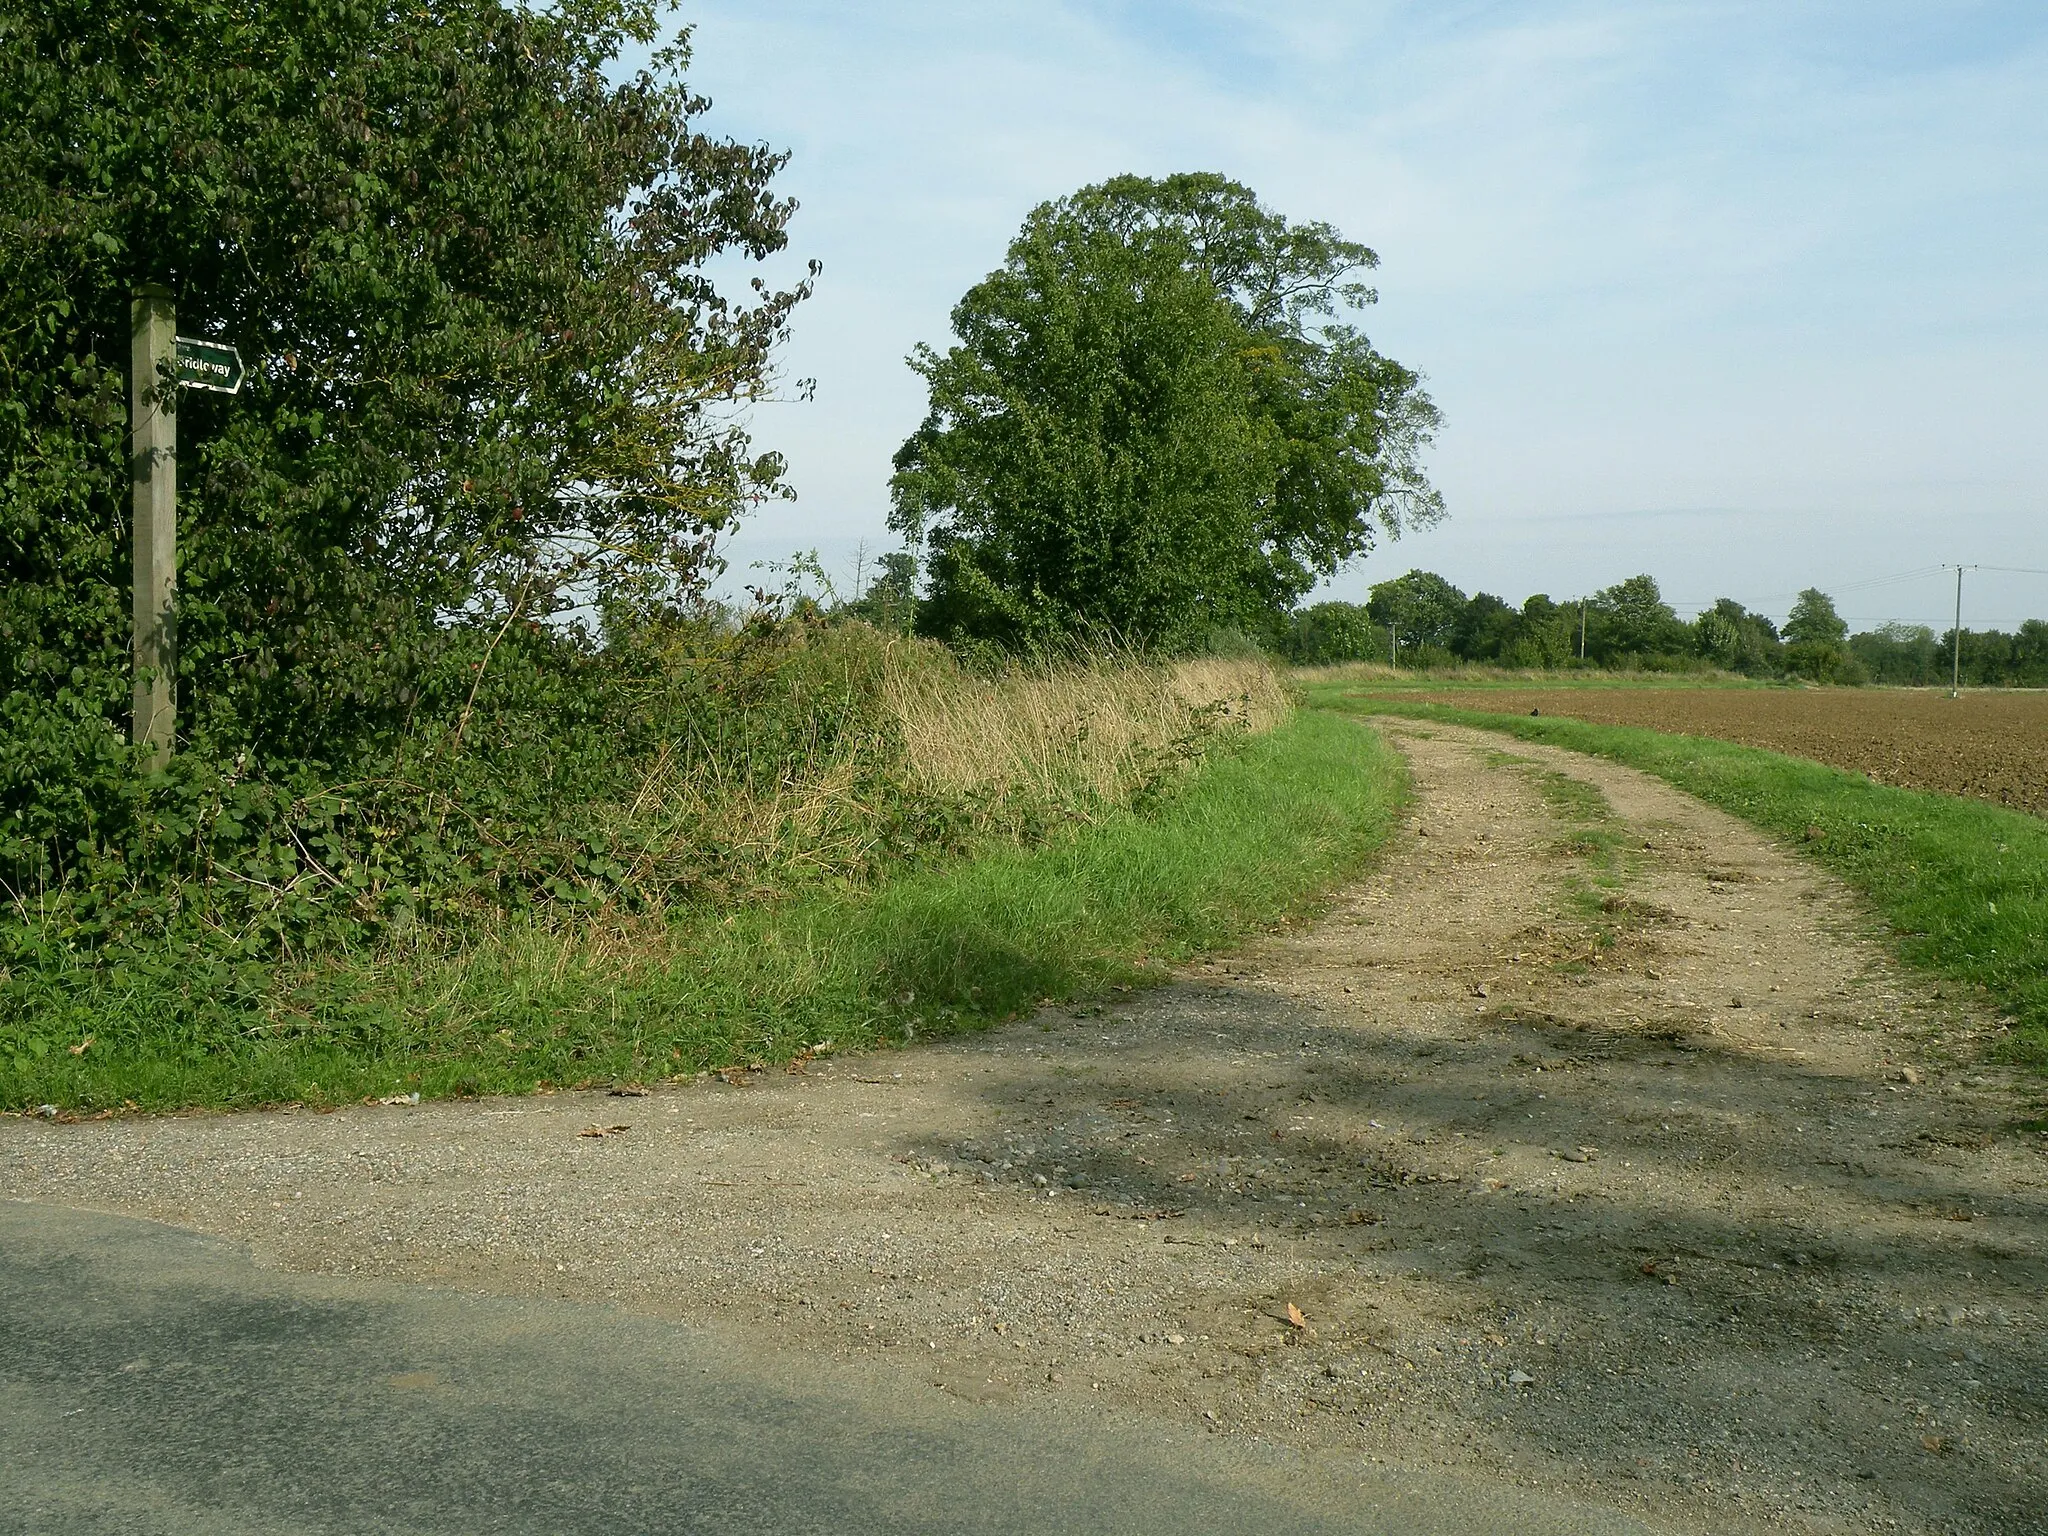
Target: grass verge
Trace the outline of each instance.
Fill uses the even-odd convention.
[[[17,1108],[51,1103],[64,1111],[337,1102],[417,1091],[424,1097],[543,1090],[551,1086],[662,1077],[801,1058],[827,1042],[839,1050],[976,1027],[1036,1005],[1160,978],[1163,964],[1220,944],[1301,907],[1359,865],[1384,836],[1405,790],[1399,759],[1358,722],[1307,712],[1204,763],[1185,786],[1145,810],[1116,814],[1037,849],[992,852],[933,871],[720,912],[695,911],[634,931],[559,932],[517,927],[460,954],[331,967],[301,989],[287,1009],[235,1039],[205,1048],[149,1028],[147,1011],[126,1013],[81,1051],[0,1062],[0,1101]]]
[[[1802,759],[1722,741],[1558,718],[1505,715],[1424,703],[1349,696],[1330,690],[1317,697],[1322,706],[1360,715],[1386,714],[1472,726],[1612,759],[1646,771],[1771,833],[1831,869],[1865,897],[1893,928],[1904,962],[1936,977],[1982,988],[2009,1018],[2002,1056],[2048,1070],[2048,820],[1966,799],[1879,784],[1863,776]]]

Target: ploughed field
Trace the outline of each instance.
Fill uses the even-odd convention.
[[[1820,761],[1890,784],[1969,796],[2048,816],[2048,692],[1968,692],[1953,700],[1943,690],[1654,687],[1526,688],[1453,688],[1401,695],[1460,707],[1526,714],[1533,710],[1600,723],[1639,726],[1672,733],[1709,736]]]

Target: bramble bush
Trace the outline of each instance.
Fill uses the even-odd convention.
[[[129,824],[155,841],[140,852],[103,842],[90,865],[0,921],[0,1103],[36,1103],[128,1071],[196,1072],[214,1084],[268,1042],[382,1057],[459,1048],[419,1034],[409,989],[418,977],[463,975],[470,956],[484,973],[522,944],[554,945],[565,955],[604,945],[636,964],[666,954],[676,937],[798,897],[861,888],[995,844],[1033,846],[1111,812],[1155,801],[1222,747],[1285,716],[1286,696],[1264,663],[1025,665],[992,677],[964,667],[945,649],[832,614],[744,621],[710,610],[588,650],[574,667],[507,642],[479,680],[474,713],[432,723],[389,761],[359,760],[349,780],[305,763],[290,777],[190,754],[142,785],[147,802]],[[164,1080],[144,1096],[175,1103],[184,1090]],[[66,1066],[65,1049],[91,1049],[94,1062]]]
[[[355,934],[358,921],[578,896],[621,875],[575,816],[631,779],[659,718],[638,708],[653,677],[639,639],[689,610],[709,568],[715,532],[752,501],[786,493],[778,457],[754,453],[729,408],[770,388],[772,354],[810,281],[730,298],[704,272],[711,257],[779,251],[793,206],[770,186],[784,156],[700,133],[706,102],[686,89],[687,36],[619,80],[621,50],[657,38],[649,0],[568,0],[544,10],[486,0],[395,10],[374,0],[0,0],[0,252],[0,894],[11,910],[1,962],[15,972],[36,946],[93,947],[124,933],[178,928],[230,955]],[[129,296],[145,282],[172,289],[183,329],[236,344],[250,368],[243,393],[180,400],[179,752],[168,773],[144,778],[124,740],[129,689],[126,419]]]

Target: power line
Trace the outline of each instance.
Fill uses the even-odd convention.
[[[1843,592],[1852,592],[1929,577],[1947,570],[1947,566],[1931,566],[1889,576],[1873,578],[1840,586],[1837,590]]]
[[[1830,595],[1844,595],[1864,592],[1887,586],[1940,576],[1955,569],[1953,563],[1922,567],[1835,586]],[[1968,569],[2011,574],[2048,576],[2048,569],[1978,565],[1972,565]],[[1677,611],[1701,612],[1714,606],[1714,602],[1691,602],[1666,598]],[[1763,595],[1756,600],[1766,604],[1795,599],[1802,595],[1797,590]]]

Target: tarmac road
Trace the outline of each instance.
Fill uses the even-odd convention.
[[[0,1217],[0,1532],[236,1536],[276,1533],[765,1533],[1256,1532],[1602,1536],[1647,1528],[1620,1515],[1486,1483],[1302,1458],[1080,1415],[970,1405],[913,1389],[900,1372],[867,1374],[780,1354],[739,1337],[582,1304],[467,1297],[419,1286],[312,1278],[258,1269],[238,1247],[158,1224],[47,1205],[5,1203]]]

